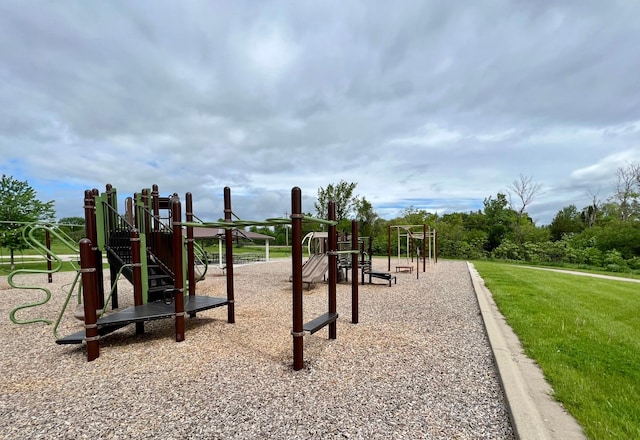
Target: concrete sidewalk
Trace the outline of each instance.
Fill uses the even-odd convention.
[[[580,276],[598,278],[609,280],[636,283],[640,283],[640,279],[629,278],[623,277],[600,274],[596,274],[587,272],[582,272],[565,269],[558,269],[541,267],[531,266],[526,266],[514,265],[517,267],[525,268],[529,269],[555,272]]]
[[[569,440],[586,439],[584,432],[575,419],[556,401],[552,397],[552,388],[545,380],[542,372],[535,362],[526,356],[516,335],[506,322],[493,300],[491,292],[487,289],[482,279],[473,265],[468,263],[469,272],[478,301],[509,409],[514,430],[518,439],[565,439]]]

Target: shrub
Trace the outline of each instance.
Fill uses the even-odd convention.
[[[633,257],[627,260],[626,261],[627,266],[631,269],[636,270],[640,269],[640,257],[636,256],[633,256]]]
[[[498,259],[503,259],[514,260],[519,261],[523,259],[518,245],[508,240],[504,240],[501,244],[492,251],[492,257]]]
[[[608,270],[616,272],[620,271],[627,268],[627,264],[621,253],[614,249],[608,251],[604,254],[603,261]]]

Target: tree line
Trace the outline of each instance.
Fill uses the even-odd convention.
[[[426,225],[438,233],[438,253],[441,258],[466,259],[500,259],[539,264],[569,264],[615,271],[640,270],[640,164],[632,162],[618,169],[614,178],[613,191],[603,200],[593,193],[589,205],[580,208],[571,203],[558,211],[549,225],[537,226],[527,211],[540,192],[542,186],[530,177],[521,175],[504,191],[483,199],[483,208],[476,211],[439,214],[409,206],[396,218],[388,220],[380,218],[369,201],[356,193],[357,183],[344,181],[319,188],[315,210],[315,217],[326,218],[326,207],[329,200],[335,201],[338,230],[350,233],[352,220],[358,220],[360,235],[370,237],[374,255],[386,255],[388,246],[388,227],[394,225]],[[0,185],[0,246],[14,251],[24,248],[19,232],[20,227],[7,221],[52,221],[54,215],[53,202],[42,202],[37,199],[34,191],[28,184],[3,175]],[[291,236],[287,226],[279,225],[272,228],[253,227],[252,231],[273,236],[276,245],[290,244]],[[60,219],[60,223],[83,225],[83,218]],[[304,223],[304,233],[317,229],[317,225]],[[79,236],[83,233],[79,228],[69,227],[69,232]],[[392,236],[392,254],[396,254],[397,238]]]
[[[425,225],[437,231],[439,256],[443,258],[464,259],[498,259],[540,264],[565,264],[616,271],[640,271],[640,164],[633,162],[619,168],[614,178],[613,192],[603,200],[593,193],[590,205],[579,208],[574,204],[569,204],[558,211],[549,225],[537,226],[527,211],[541,191],[541,186],[530,177],[521,175],[504,191],[483,199],[483,208],[476,211],[449,213],[440,215],[410,206],[397,218],[386,220],[379,217],[366,199],[355,194],[357,184],[343,181],[318,189],[318,201],[315,206],[317,216],[324,216],[324,207],[329,199],[336,202],[339,226],[342,231],[349,232],[351,219],[358,219],[360,235],[371,237],[374,255],[387,255],[389,225]],[[392,236],[392,255],[396,253],[397,239]],[[276,244],[281,244],[281,231],[275,230]]]

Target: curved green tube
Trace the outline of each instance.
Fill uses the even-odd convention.
[[[196,282],[204,280],[208,269],[208,261],[205,249],[201,245],[194,241],[194,253],[196,253],[199,260],[204,262],[204,271],[198,271],[198,277]],[[195,268],[198,269],[198,265],[195,265]]]
[[[10,273],[7,279],[10,287],[28,290],[42,290],[45,294],[45,298],[39,301],[21,305],[11,310],[9,316],[12,322],[20,325],[41,322],[51,325],[51,321],[44,318],[38,318],[27,320],[20,320],[15,316],[17,312],[23,309],[34,307],[45,304],[49,301],[52,295],[50,290],[45,287],[39,286],[23,286],[19,285],[14,282],[14,277],[20,274],[46,274],[58,272],[62,266],[62,260],[34,237],[35,231],[41,229],[47,230],[77,254],[79,251],[70,239],[69,236],[46,225],[34,223],[26,225],[23,229],[23,237],[26,243],[43,257],[54,260],[55,265],[51,270],[45,269],[17,269]]]

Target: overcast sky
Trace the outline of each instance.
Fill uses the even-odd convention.
[[[602,200],[611,194],[617,168],[640,159],[640,2],[633,0],[513,1],[225,1],[0,1],[0,172],[29,182],[42,201],[54,200],[58,218],[83,215],[83,191],[110,183],[124,196],[158,183],[162,194],[193,192],[195,214],[210,221],[223,217],[222,188],[231,187],[233,211],[242,218],[258,220],[290,212],[290,189],[298,185],[304,193],[303,210],[311,213],[318,188],[344,180],[357,183],[356,193],[367,198],[382,218],[396,217],[408,206],[440,213],[481,209],[483,200],[506,190],[519,175],[530,176],[543,187],[528,211],[539,225],[548,224],[559,209],[572,203],[584,208],[595,193]]]

